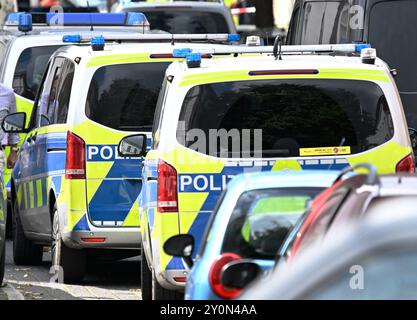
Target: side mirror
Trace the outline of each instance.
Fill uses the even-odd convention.
[[[417,130],[413,128],[409,128],[408,130],[409,132],[411,143],[414,152],[416,155],[417,147]]]
[[[22,112],[16,112],[18,113],[13,113],[8,115],[3,119],[2,126],[3,131],[7,133],[22,133],[26,132],[25,128],[26,122],[26,113]]]
[[[142,157],[146,156],[147,146],[147,136],[144,134],[134,134],[136,135],[131,135],[126,137],[121,140],[118,146],[118,150],[119,156],[126,157]]]
[[[233,261],[225,265],[223,268],[221,276],[221,283],[226,287],[237,289],[243,289],[261,274],[261,269],[259,265],[253,262],[249,261],[241,260]]]
[[[192,254],[194,247],[194,239],[191,235],[187,234],[180,234],[182,235],[177,235],[170,238],[165,242],[163,248],[165,252],[169,255],[183,258],[188,267],[191,269],[193,265]]]

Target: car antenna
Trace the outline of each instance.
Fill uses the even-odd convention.
[[[89,6],[89,1],[87,0],[87,6],[89,14],[90,24],[90,31],[94,31],[93,23],[91,13],[90,4]]]
[[[276,60],[282,60],[282,37],[279,33],[275,39],[274,43],[273,54]]]

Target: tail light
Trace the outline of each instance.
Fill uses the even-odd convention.
[[[209,273],[209,282],[212,289],[219,297],[226,299],[231,299],[237,297],[241,293],[242,289],[229,288],[225,287],[221,282],[221,273],[224,266],[229,263],[236,260],[240,260],[242,258],[238,255],[233,253],[225,253],[218,257],[211,267]]]
[[[410,154],[406,156],[406,157],[399,161],[397,165],[396,166],[396,171],[397,173],[402,172],[414,173],[415,166],[415,162],[413,154]]]
[[[85,179],[86,175],[85,150],[85,143],[83,139],[68,130],[67,137],[67,149],[66,156],[65,179]]]
[[[161,160],[160,159],[158,166],[158,176],[157,199],[157,206],[158,212],[178,212],[177,184],[177,172],[172,166]]]

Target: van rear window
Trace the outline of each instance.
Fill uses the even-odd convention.
[[[164,78],[165,72],[170,63],[143,63],[112,65],[99,68],[94,75],[91,82],[86,103],[86,114],[88,118],[105,126],[122,131],[151,131],[158,95]]]
[[[50,57],[61,46],[43,46],[39,47],[35,47],[24,49],[18,60],[13,79],[13,88],[15,93],[28,99],[34,100],[40,85]]]
[[[152,30],[162,30],[170,33],[183,34],[187,33],[190,34],[224,33],[230,33],[229,27],[225,18],[222,14],[213,12],[200,11],[192,9],[187,10],[185,9],[180,9],[170,8],[163,10],[145,10],[144,12],[150,24]]]
[[[261,150],[263,158],[310,156],[335,156],[340,149],[345,154],[353,154],[363,152],[378,146],[388,141],[393,137],[394,129],[389,107],[381,88],[373,82],[357,80],[294,79],[266,80],[230,82],[198,85],[190,89],[184,100],[177,130],[177,140],[186,147],[216,157],[243,158],[250,152]],[[255,135],[255,129],[257,134],[261,133],[261,147]],[[245,140],[250,129],[250,144]],[[240,144],[240,149],[236,150],[236,143]]]

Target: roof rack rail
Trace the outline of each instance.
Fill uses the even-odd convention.
[[[379,179],[376,167],[374,165],[366,163],[362,163],[354,166],[353,167],[349,167],[341,171],[341,172],[334,182],[335,183],[341,180],[345,175],[358,169],[365,169],[369,171],[365,184],[368,185],[379,185],[380,183],[380,179]]]
[[[154,42],[163,41],[193,41],[216,42],[236,42],[240,39],[239,35],[235,34],[170,34],[166,33],[162,34],[135,34],[131,34],[107,35],[103,35],[104,41],[121,41],[125,42],[156,41]],[[74,34],[63,36],[63,42],[72,43],[90,43],[93,36],[79,35]]]
[[[150,28],[149,23],[146,17],[143,13],[136,12],[120,13],[91,13],[87,12],[75,13],[37,13],[15,12],[7,15],[4,22],[3,30],[15,30],[16,28],[20,31],[25,32],[31,31],[32,29],[38,29],[38,30],[63,27],[110,27],[137,28],[141,31],[148,31]]]
[[[321,53],[360,54],[363,48],[370,48],[370,45],[366,44],[338,44],[336,45],[287,45],[281,47],[281,54],[290,53]],[[187,48],[181,49],[177,49],[178,51],[183,50],[188,53],[193,53],[197,52],[203,55],[209,55],[207,54],[217,55],[226,54],[265,53],[274,53],[274,46],[232,46],[234,47],[217,48],[200,50],[196,50]]]

